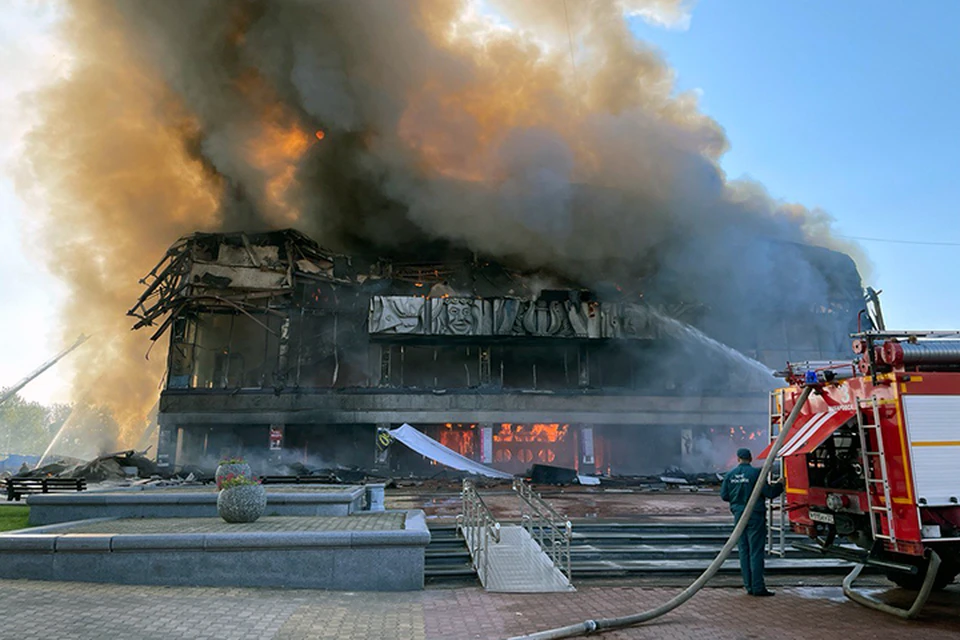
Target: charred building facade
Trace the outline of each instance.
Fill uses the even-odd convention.
[[[694,329],[707,309],[694,302],[653,300],[623,283],[589,289],[556,276],[511,269],[466,252],[427,262],[366,258],[332,253],[297,231],[261,233],[195,234],[176,242],[145,280],[146,290],[130,313],[139,319],[135,328],[153,326],[153,340],[169,335],[168,368],[160,402],[159,464],[171,467],[206,465],[229,453],[275,462],[390,468],[393,472],[436,473],[429,461],[384,439],[382,431],[407,422],[457,452],[504,471],[521,473],[536,462],[576,468],[582,473],[645,474],[678,464],[691,471],[725,467],[737,446],[766,434],[768,378],[761,367],[751,367]],[[816,307],[762,324],[765,329],[724,336],[741,352],[774,368],[791,361],[845,357],[861,303],[860,280],[852,261],[844,254],[798,245],[791,248],[816,257],[832,285]]]

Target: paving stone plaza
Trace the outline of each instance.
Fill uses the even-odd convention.
[[[364,593],[287,590],[149,587],[0,580],[0,616],[4,638],[23,640],[129,638],[148,640],[190,639],[195,640],[368,640],[455,640],[504,638],[596,617],[620,615],[662,603],[679,589],[614,586],[581,586],[576,593],[530,594],[493,594],[474,587],[402,593]],[[862,639],[908,637],[912,640],[960,638],[960,585],[936,596],[920,621],[908,622],[861,608],[845,599],[839,587],[782,587],[775,598],[752,599],[735,588],[708,588],[680,609],[651,625],[594,636],[606,639],[658,639],[675,640],[775,638],[779,640]]]
[[[420,640],[501,639],[589,619],[618,616],[654,607],[669,599],[693,579],[685,574],[636,575],[576,581],[576,592],[540,593],[494,593],[471,581],[428,583],[423,591],[387,592],[382,585],[370,591],[287,588],[266,588],[263,582],[243,582],[244,587],[167,586],[0,579],[0,638],[34,639],[67,638],[81,640],[109,637],[155,639],[375,639]],[[751,599],[738,588],[738,575],[720,574],[688,604],[650,625],[600,635],[604,638],[705,638],[862,639],[879,637],[960,638],[960,583],[933,595],[919,620],[908,622],[864,608],[844,598],[839,585],[842,574],[772,574],[768,582],[777,592],[776,598]],[[360,512],[348,517],[316,516],[270,516],[249,524],[226,524],[216,519],[199,517],[126,519],[55,525],[48,531],[78,538],[111,536],[110,548],[120,549],[119,538],[178,535],[213,540],[222,535],[277,536],[313,536],[339,532],[351,535],[384,534],[405,528],[405,511],[390,510],[376,513]],[[716,498],[706,494],[631,496],[631,509],[654,509],[658,515],[645,518],[676,520],[679,511],[702,511],[700,519],[719,522],[727,517],[711,511]],[[557,504],[590,503],[605,516],[622,516],[621,493],[601,501],[600,494],[555,495]],[[430,519],[448,521],[446,501],[424,495],[390,498],[387,507],[425,507]],[[871,574],[863,580],[864,588],[892,604],[907,605],[911,594],[892,587],[881,575]],[[498,514],[508,514],[509,496],[494,493],[489,500]],[[130,565],[143,574],[160,565],[155,564]],[[232,563],[244,565],[236,548]]]
[[[213,518],[170,518],[136,519],[79,523],[69,528],[70,533],[158,534],[173,533],[187,534],[216,533],[280,533],[339,531],[373,531],[398,530],[403,528],[405,514],[392,512],[386,513],[355,515],[349,518],[316,516],[312,517],[277,517],[265,518],[252,523],[228,523]]]

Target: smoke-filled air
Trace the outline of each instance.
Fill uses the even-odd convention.
[[[756,290],[780,291],[788,269],[791,292],[772,302],[782,308],[822,298],[823,279],[794,256],[783,257],[780,240],[834,246],[828,215],[772,199],[759,184],[728,181],[717,163],[729,145],[721,125],[699,111],[696,96],[675,90],[674,74],[657,51],[634,38],[628,20],[643,19],[669,26],[683,24],[691,7],[678,0],[486,0],[335,1],[177,0],[80,0],[67,3],[60,33],[73,58],[69,75],[30,97],[40,122],[28,138],[21,179],[31,186],[52,270],[72,288],[63,316],[64,340],[95,331],[100,343],[84,350],[74,392],[89,404],[110,406],[132,440],[142,431],[147,410],[156,402],[165,353],[144,360],[149,336],[132,332],[126,312],[143,288],[138,282],[176,238],[191,232],[296,227],[331,249],[410,255],[437,245],[463,247],[522,268],[546,270],[590,285],[609,280],[636,282],[645,295],[697,299],[711,306],[714,325],[752,314]]]

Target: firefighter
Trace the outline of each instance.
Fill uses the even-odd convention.
[[[774,596],[773,592],[766,589],[764,578],[764,560],[766,536],[766,509],[764,500],[758,500],[752,513],[746,515],[749,519],[745,530],[739,540],[738,551],[743,582],[747,593],[754,596]],[[721,489],[721,499],[729,503],[736,522],[740,519],[755,485],[760,479],[759,469],[752,467],[752,453],[747,447],[737,450],[738,466],[725,475]],[[783,491],[783,484],[781,480],[772,485],[763,480],[762,498],[777,498]]]

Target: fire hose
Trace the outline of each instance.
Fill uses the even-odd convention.
[[[852,589],[853,583],[859,576],[865,565],[861,563],[855,566],[851,573],[843,579],[842,586],[844,594],[850,599],[860,605],[909,620],[917,616],[925,604],[932,591],[941,562],[939,555],[935,551],[930,550],[929,563],[926,570],[926,575],[916,598],[911,606],[905,609],[887,604],[865,594],[858,593]]]
[[[761,481],[756,483],[743,512],[744,516],[739,518],[733,531],[719,554],[708,567],[689,587],[667,602],[653,609],[625,616],[586,621],[576,624],[515,637],[509,640],[550,640],[575,637],[595,632],[600,632],[623,628],[647,622],[662,616],[682,605],[694,596],[719,570],[744,532],[748,523],[749,517],[760,497],[766,478],[770,472],[777,455],[794,423],[812,391],[813,386],[805,386],[795,404],[786,421],[781,427],[778,437],[771,447],[760,472]]]

